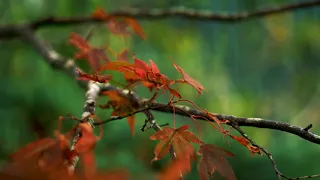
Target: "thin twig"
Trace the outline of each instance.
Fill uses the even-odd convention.
[[[280,5],[273,7],[264,8],[260,9],[250,12],[243,12],[231,14],[219,13],[212,12],[207,10],[200,10],[190,9],[183,7],[175,7],[167,9],[148,9],[128,8],[116,11],[109,13],[109,17],[131,17],[150,20],[155,19],[160,19],[176,17],[201,21],[210,21],[229,22],[233,23],[251,19],[255,18],[259,18],[286,12],[296,10],[313,7],[316,7],[320,5],[320,0],[313,0],[311,1],[306,1],[295,3]],[[48,17],[24,24],[14,25],[4,25],[0,26],[0,39],[4,40],[13,38],[19,36],[19,33],[16,31],[19,26],[27,26],[31,29],[36,30],[43,27],[53,26],[57,26],[80,25],[86,23],[98,23],[105,22],[105,20],[97,19],[90,16],[83,17]]]
[[[282,178],[280,177],[282,177],[289,180],[295,180],[304,179],[320,177],[320,174],[310,175],[306,176],[302,176],[293,178],[287,176],[280,172],[278,168],[277,167],[275,160],[273,158],[272,154],[266,149],[262,147],[253,141],[238,125],[232,123],[231,127],[232,126],[235,129],[246,139],[254,146],[258,147],[260,149],[267,155],[273,166],[273,168],[275,171],[277,175],[279,180]]]

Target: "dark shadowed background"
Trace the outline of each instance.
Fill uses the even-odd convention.
[[[172,57],[186,72],[204,85],[208,92],[198,98],[196,91],[189,87],[182,88],[181,93],[187,98],[196,102],[199,106],[212,112],[248,117],[258,117],[286,122],[303,127],[313,123],[312,132],[320,133],[320,8],[316,7],[237,23],[227,23],[211,21],[201,21],[176,18],[153,20],[139,20],[147,35],[147,40],[142,40],[135,35],[124,40],[115,36],[102,27],[96,29],[90,42],[95,45],[108,44],[116,53],[128,48],[143,60],[152,59],[164,74],[172,78],[181,77],[172,66],[168,56]],[[0,41],[0,115],[1,119],[0,136],[0,162],[5,162],[7,155],[39,137],[52,136],[59,115],[64,115],[68,112],[79,117],[82,113],[86,90],[80,88],[72,79],[60,72],[53,70],[33,48],[18,39],[8,41]],[[175,6],[183,6],[196,9],[206,9],[219,13],[230,13],[242,11],[250,11],[259,8],[294,2],[299,2],[292,0],[244,0],[240,1],[228,0],[152,0],[46,0],[0,0],[0,24],[20,23],[48,16],[68,16],[89,15],[98,7],[102,7],[108,12],[126,7],[149,8],[167,8]],[[150,179],[166,165],[166,160],[150,164],[156,142],[148,140],[153,130],[145,132],[139,130],[145,119],[140,114],[136,118],[136,133],[134,137],[131,136],[126,120],[114,122],[104,125],[104,137],[95,150],[99,168],[126,168],[133,173],[134,179]],[[272,130],[253,128],[243,128],[258,144],[272,152],[280,170],[285,174],[292,177],[320,173],[318,158],[320,147],[296,136]],[[252,156],[246,148],[217,132],[207,123],[201,123],[202,138],[207,142],[221,146],[233,152],[237,156],[229,159],[239,180],[262,180],[277,179],[268,157]],[[76,26],[60,27],[51,26],[39,29],[37,33],[63,55],[72,57],[76,49],[67,44],[70,32],[76,32],[85,36],[94,25],[85,24]],[[160,124],[168,122],[172,125],[173,116],[168,114],[154,113]],[[177,117],[179,124],[189,124],[196,130],[192,119]],[[101,119],[108,118],[110,111],[97,110]],[[151,93],[140,87],[140,96],[148,98]],[[198,179],[196,168],[185,179]],[[64,132],[75,122],[65,121]],[[78,61],[81,66],[88,70],[85,63]],[[102,99],[98,102],[103,103],[106,99]]]

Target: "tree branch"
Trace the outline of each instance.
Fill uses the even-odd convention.
[[[148,9],[128,8],[116,11],[109,13],[109,16],[118,17],[130,17],[149,20],[154,19],[160,19],[176,17],[187,19],[203,21],[216,21],[220,22],[233,23],[248,20],[255,18],[259,18],[273,15],[306,8],[315,7],[320,6],[320,0],[312,0],[302,2],[287,4],[280,6],[264,8],[260,9],[250,12],[243,12],[231,14],[219,13],[215,13],[208,10],[198,10],[190,9],[183,7],[176,7],[168,9]],[[49,17],[41,19],[31,22],[19,25],[4,25],[0,26],[0,39],[4,40],[13,38],[19,36],[19,27],[27,26],[33,30],[49,26],[57,26],[78,25],[86,23],[99,23],[104,22],[107,20],[96,19],[91,16],[84,16],[82,17]]]
[[[84,110],[83,116],[94,113],[95,101],[98,92],[101,93],[102,91],[115,90],[120,94],[128,98],[137,108],[147,106],[143,110],[148,119],[156,130],[161,130],[161,127],[155,123],[154,118],[150,110],[154,110],[169,113],[173,113],[172,106],[171,108],[168,104],[155,102],[147,104],[145,103],[150,101],[142,99],[132,92],[115,87],[109,84],[94,83],[90,81],[83,81],[78,79],[79,75],[77,68],[81,73],[81,70],[75,65],[74,60],[63,57],[59,54],[49,45],[37,38],[33,30],[28,26],[15,26],[15,32],[27,43],[31,44],[34,49],[38,51],[53,68],[61,70],[73,78],[81,87],[86,88],[90,87],[88,93],[86,104]],[[240,118],[230,115],[223,115],[210,113],[216,118],[222,121],[227,120],[229,121],[228,125],[233,127],[237,130],[253,145],[260,147],[263,152],[268,155],[269,158],[272,162],[277,174],[288,179],[297,179],[319,177],[319,175],[306,176],[295,178],[290,178],[280,173],[277,169],[270,153],[259,146],[246,135],[239,126],[249,126],[261,128],[265,128],[278,130],[294,134],[311,142],[318,144],[320,144],[320,136],[313,134],[308,130],[312,127],[302,128],[294,126],[287,123],[277,122],[279,121],[266,120],[259,118],[246,118],[242,117]],[[190,117],[191,115],[195,116],[199,119],[205,120],[206,119],[213,119],[208,116],[208,113],[187,106],[175,105],[175,113]],[[170,151],[173,158],[175,157],[174,152]],[[96,95],[89,95],[91,90]]]
[[[94,119],[89,116],[95,115],[96,101],[99,95],[100,91],[100,87],[94,82],[91,82],[91,80],[88,84],[88,89],[86,93],[86,99],[82,116],[81,117],[82,122],[79,122],[82,123],[87,123],[92,127],[94,128]],[[76,127],[76,131],[74,136],[73,139],[72,144],[70,148],[71,151],[75,149],[75,146],[81,136],[81,128],[79,127]],[[77,156],[75,157],[73,157],[72,163],[69,167],[69,172],[73,173],[76,166],[79,160],[79,157]],[[77,126],[79,125],[79,123],[78,122]]]
[[[235,123],[239,126],[246,126],[260,128],[272,129],[281,131],[296,135],[304,139],[317,144],[320,144],[320,136],[313,133],[303,128],[291,125],[288,123],[273,120],[269,120],[258,118],[237,117],[232,115],[227,115],[221,114],[211,113],[216,119],[223,121],[228,120]],[[197,119],[206,120],[211,119],[207,114],[197,109],[186,106],[180,105],[175,105],[175,113],[184,116],[190,117],[191,114],[197,116]],[[154,110],[162,112],[173,113],[173,108],[163,103],[154,102],[150,105],[152,110]],[[143,100],[144,102],[148,102],[148,100]]]

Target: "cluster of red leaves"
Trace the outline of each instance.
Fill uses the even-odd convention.
[[[97,70],[101,65],[102,63],[107,62],[109,61],[109,57],[106,54],[104,48],[101,48],[93,47],[90,45],[88,43],[85,38],[80,35],[75,33],[71,33],[68,43],[74,46],[78,49],[78,51],[74,56],[75,59],[84,59],[88,61],[93,70]]]
[[[198,162],[198,170],[201,180],[208,180],[208,175],[212,176],[214,172],[218,172],[228,180],[232,180],[236,179],[233,170],[225,158],[234,155],[230,152],[214,145],[206,144],[197,138],[192,132],[188,131],[189,127],[187,124],[178,128],[169,128],[167,127],[151,136],[150,139],[160,141],[157,145],[154,151],[155,156],[152,161],[159,160],[169,153],[171,147],[175,154],[175,160],[164,173],[160,174],[159,179],[179,179],[181,175],[189,172],[191,168],[191,161],[196,160],[197,154],[201,156]],[[85,38],[72,32],[69,42],[79,50],[75,55],[75,59],[87,59],[93,69],[99,73],[104,70],[111,70],[121,72],[128,84],[125,88],[132,88],[140,83],[151,91],[156,89],[155,98],[159,91],[171,95],[170,103],[174,97],[182,99],[178,89],[171,88],[173,84],[187,84],[195,88],[200,95],[205,89],[200,83],[192,78],[180,67],[173,61],[173,67],[181,74],[182,79],[175,80],[169,79],[166,75],[162,74],[156,64],[151,59],[149,64],[137,58],[133,54],[133,64],[128,61],[129,54],[127,50],[122,51],[116,55],[116,61],[111,61],[105,52],[109,48],[98,48],[90,46]],[[62,147],[67,147],[68,141],[58,140],[66,143],[59,148],[65,159],[70,165],[72,159],[75,155],[80,156],[85,170],[85,174],[95,172],[94,158],[92,151],[98,138],[94,136],[92,128],[84,125],[80,125],[82,136],[77,143],[73,151]],[[107,29],[116,36],[126,37],[132,34],[129,27],[142,38],[145,39],[145,35],[142,28],[136,20],[126,17],[118,17],[107,14],[104,10],[99,8],[91,16],[98,21],[105,21]],[[113,108],[112,116],[124,116],[134,111],[135,109],[127,98],[122,96],[115,91],[108,91],[101,94],[108,96],[109,100],[106,104],[99,106],[102,108]],[[201,109],[190,101],[186,100],[205,113],[210,117],[209,121],[216,129],[232,138],[248,148],[252,154],[260,153],[260,149],[250,144],[247,139],[230,134],[219,126],[222,123],[227,123],[217,120],[211,113]],[[80,80],[90,80],[101,83],[106,83],[113,79],[111,75],[88,74],[78,71]],[[132,136],[134,135],[134,128],[135,118],[133,114],[127,118]],[[191,142],[200,145],[198,152],[196,153]],[[45,161],[41,160],[40,166],[46,168]],[[211,121],[217,122],[218,126],[214,125]],[[57,136],[61,138],[65,136]]]
[[[147,38],[143,30],[143,29],[136,20],[133,19],[128,17],[122,18],[118,18],[114,16],[110,15],[109,15],[101,8],[97,8],[92,15],[92,17],[98,20],[102,20],[106,21],[106,25],[107,27],[113,34],[121,36],[127,36],[131,35],[128,28],[131,27],[131,29],[143,39]]]
[[[42,180],[54,180],[58,179],[63,180],[86,180],[107,179],[112,178],[118,180],[123,180],[128,179],[128,174],[122,171],[117,173],[100,172],[96,170],[93,150],[100,137],[96,137],[90,124],[86,123],[81,123],[71,131],[65,135],[56,132],[56,138],[44,138],[30,143],[24,147],[20,148],[17,152],[11,155],[11,160],[0,172],[0,179],[19,180],[25,179]],[[80,157],[83,172],[72,173],[68,170],[73,164],[75,157]],[[70,142],[69,138],[71,133],[74,136],[76,132],[81,132],[81,135],[78,140],[74,145],[74,149],[70,149]]]
[[[76,33],[71,33],[68,43],[76,47],[78,51],[74,56],[75,59],[84,59],[88,61],[92,69],[96,71],[103,63],[110,61],[110,59],[105,51],[109,47],[94,47],[89,44],[86,38]],[[131,35],[127,27],[131,27],[131,29],[143,39],[147,38],[142,28],[137,21],[131,18],[121,18],[107,15],[107,13],[103,9],[99,8],[94,11],[92,15],[93,18],[99,20],[106,20],[106,25],[109,31],[113,34],[117,36],[125,37]]]
[[[145,86],[151,90],[155,89],[158,90],[162,90],[163,92],[167,92],[177,98],[182,98],[179,92],[171,87],[172,84],[177,83],[183,83],[188,84],[192,86],[201,94],[204,88],[201,84],[192,78],[181,68],[178,65],[174,64],[173,65],[177,70],[183,76],[183,80],[173,80],[169,79],[166,75],[162,74],[155,63],[149,59],[150,65],[140,59],[133,56],[134,63],[132,64],[128,62],[124,61],[119,61],[107,62],[104,66],[99,69],[99,71],[106,70],[113,70],[117,71],[122,72],[126,80],[132,84],[136,84],[137,82],[141,82],[141,84]]]
[[[113,112],[111,114],[111,116],[124,116],[129,113],[134,111],[134,109],[131,104],[129,100],[127,98],[123,97],[116,91],[107,91],[102,93],[102,94],[108,96],[110,100],[105,104],[103,105],[99,105],[100,108],[105,109],[112,108],[113,110]],[[132,116],[128,116],[127,119],[132,136],[134,136],[134,131],[135,117],[133,114]]]
[[[201,180],[208,180],[208,175],[212,176],[214,172],[218,172],[224,177],[229,180],[235,180],[236,178],[234,173],[231,167],[227,161],[226,161],[225,157],[230,156],[234,156],[232,153],[217,146],[209,144],[206,144],[197,138],[192,132],[188,131],[189,127],[188,125],[184,125],[176,129],[171,128],[167,127],[157,132],[149,138],[152,140],[158,140],[160,141],[157,145],[154,151],[155,156],[152,162],[158,160],[162,158],[169,153],[171,147],[174,149],[176,161],[165,170],[164,173],[160,174],[158,179],[160,180],[173,179],[179,179],[181,175],[185,174],[190,172],[191,166],[191,161],[196,159],[196,154],[194,148],[191,143],[195,143],[201,145],[197,153],[198,155],[202,156],[198,163],[198,170]]]

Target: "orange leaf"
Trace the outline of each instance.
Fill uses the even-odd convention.
[[[142,39],[146,39],[146,36],[142,28],[137,21],[131,18],[127,18],[125,19],[129,26],[131,26],[131,27]]]
[[[255,153],[260,154],[261,154],[260,148],[249,144],[251,143],[246,139],[243,137],[236,136],[230,135],[228,136],[232,137],[232,138],[237,141],[244,146],[248,148],[251,154],[254,155]]]
[[[95,146],[98,139],[94,134],[93,132],[93,128],[87,123],[80,123],[79,126],[80,129],[81,127],[81,136],[77,142],[76,141],[75,148],[76,152],[80,154],[85,153],[91,151],[92,151]]]
[[[112,107],[114,111],[112,112],[112,116],[123,116],[133,111],[134,111],[134,109],[130,101],[126,98],[119,95],[117,91],[108,91],[101,93],[108,96],[110,100],[106,105],[106,107]],[[126,118],[129,125],[132,136],[134,136],[134,130],[135,118],[134,116],[130,116]]]
[[[25,159],[32,157],[37,156],[42,153],[42,152],[48,148],[53,146],[56,144],[56,140],[51,138],[44,138],[30,143],[28,144],[24,147],[18,150],[18,151],[11,155],[11,157],[13,161],[17,161]]]
[[[134,136],[134,128],[135,120],[135,116],[129,116],[128,118],[127,116],[127,121],[129,125],[132,136]]]
[[[182,174],[182,176],[188,172],[185,169],[189,168],[187,167],[189,162],[183,161],[176,161],[172,163],[167,167],[166,166],[165,170],[158,175],[157,180],[180,180]]]
[[[185,73],[183,69],[178,66],[177,64],[173,64],[173,65],[176,69],[182,76],[184,81],[188,84],[192,86],[197,90],[199,94],[202,94],[202,91],[206,89],[197,81],[192,78],[186,73]]]
[[[168,89],[171,95],[172,95],[180,99],[182,98],[182,97],[179,92],[174,89],[173,89],[169,87],[168,88]]]
[[[80,159],[82,163],[83,168],[85,177],[87,178],[85,179],[88,179],[93,176],[96,172],[96,164],[95,160],[94,153],[93,151],[88,151],[90,152],[83,153],[80,155]]]
[[[152,140],[163,140],[168,138],[172,136],[174,132],[174,129],[173,128],[165,127],[161,130],[156,132],[156,133],[149,137]]]
[[[109,17],[105,11],[101,8],[97,8],[93,13],[92,16],[93,18],[101,20],[107,20]]]

